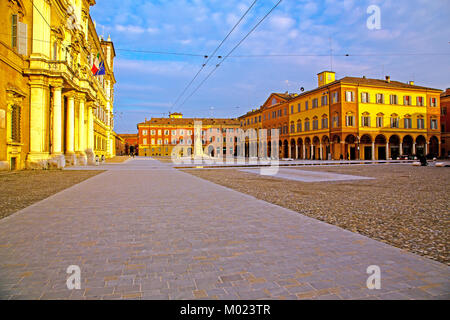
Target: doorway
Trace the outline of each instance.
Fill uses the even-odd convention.
[[[356,148],[354,147],[350,147],[350,160],[355,160],[356,158]]]
[[[11,157],[10,160],[10,170],[14,171],[15,170],[17,169],[17,163],[16,159],[18,158],[14,157]]]
[[[382,146],[378,147],[378,160],[386,160],[386,148],[385,146]]]
[[[372,147],[370,146],[365,146],[364,149],[364,160],[373,160],[372,157]]]

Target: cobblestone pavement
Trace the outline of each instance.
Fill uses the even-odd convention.
[[[444,265],[299,214],[181,172],[157,161],[137,158],[126,163],[108,166],[110,170],[52,196],[0,221],[0,298],[5,299],[309,299],[450,299],[450,268]],[[369,265],[378,265],[381,269],[381,290],[369,290],[366,286],[367,275],[366,270]],[[81,290],[68,290],[66,284],[68,265],[79,265],[81,269]]]

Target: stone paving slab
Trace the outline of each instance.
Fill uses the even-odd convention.
[[[270,177],[299,181],[304,182],[325,182],[336,181],[359,180],[370,180],[375,178],[369,177],[350,175],[328,172],[310,171],[297,169],[287,168],[279,168],[277,173]],[[261,174],[261,169],[242,169],[238,171],[241,171],[256,174]]]
[[[0,221],[0,299],[7,299],[448,299],[450,291],[450,268],[440,263],[401,250],[254,198],[173,169],[168,165],[146,159],[133,159],[112,169],[41,201]],[[367,275],[366,270],[369,265],[378,265],[381,269],[381,290],[369,290],[366,286]],[[81,269],[81,290],[68,290],[66,286],[68,265],[79,265]]]

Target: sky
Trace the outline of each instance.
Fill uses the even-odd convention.
[[[348,76],[383,78],[388,74],[392,80],[405,82],[413,80],[418,85],[442,89],[450,87],[450,30],[448,23],[450,0],[283,0],[259,26],[249,35],[235,51],[216,68],[223,59],[270,10],[279,0],[258,0],[227,40],[203,69],[186,93],[174,103],[205,62],[204,56],[211,54],[255,0],[97,0],[91,11],[91,17],[96,23],[97,33],[106,39],[110,35],[116,50],[114,71],[116,79],[114,108],[115,116],[115,132],[120,133],[136,133],[136,124],[152,117],[167,117],[169,112],[182,112],[184,117],[237,117],[261,106],[272,92],[299,92],[302,86],[306,91],[317,87],[317,73],[331,69],[336,72],[336,80]],[[367,21],[374,12],[367,9],[374,4],[380,9],[380,29],[368,28]],[[195,93],[190,95],[213,69],[217,69]],[[170,55],[166,52],[192,55]],[[298,55],[280,57],[275,55]]]

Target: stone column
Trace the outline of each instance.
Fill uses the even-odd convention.
[[[52,158],[50,162],[51,165],[57,168],[61,168],[65,166],[65,158],[62,152],[62,105],[62,87],[53,87],[53,104],[52,108],[53,114],[52,140]]]
[[[345,150],[346,152],[345,147],[345,141],[341,141],[340,144],[341,153],[339,153],[343,156],[343,160],[344,160],[348,159],[346,157]],[[340,155],[339,156],[340,158]]]
[[[87,116],[87,126],[86,130],[87,134],[87,143],[86,152],[87,164],[90,165],[95,165],[94,143],[94,125],[93,112],[92,103],[90,103],[89,105],[88,103]]]
[[[399,147],[400,149],[400,153],[399,151],[401,157],[403,155],[403,151],[402,142],[400,142]]]
[[[412,154],[415,155],[416,153],[416,143],[414,142],[412,146]]]
[[[390,156],[389,141],[388,143],[387,141],[386,146],[386,158],[387,160],[391,157]]]
[[[323,146],[321,142],[319,146],[320,154],[319,159],[322,160],[324,160],[323,153]]]
[[[73,94],[68,96],[67,102],[67,118],[66,141],[66,165],[76,165],[76,158],[74,150],[74,121],[75,116],[74,103],[75,103]]]
[[[292,143],[288,142],[288,158],[291,158],[291,144]]]
[[[303,157],[302,157],[304,161],[306,158],[306,148],[305,143],[302,144]]]
[[[331,160],[335,160],[334,157],[334,146],[333,141],[330,140],[330,150]],[[328,153],[327,155],[327,161],[328,159]]]
[[[375,143],[373,140],[372,145],[372,160],[375,160]]]
[[[39,169],[46,168],[49,154],[46,148],[46,132],[48,124],[46,120],[46,110],[48,107],[48,102],[46,89],[47,89],[46,85],[39,79],[35,79],[31,78],[30,81],[30,145],[29,143],[30,152],[27,156],[27,167],[33,169]]]
[[[87,157],[85,152],[86,150],[85,131],[86,133],[85,116],[85,99],[84,95],[80,95],[79,98],[79,109],[78,116],[79,114],[78,125],[78,150],[76,150],[77,157],[77,161],[79,165],[86,165],[87,163]]]
[[[298,149],[298,144],[296,144],[295,147],[295,159],[298,159],[299,158]]]
[[[311,143],[310,150],[310,159],[313,160],[314,160],[314,153],[313,155],[314,151],[313,153],[314,147],[313,143]]]
[[[428,140],[425,144],[425,156],[428,155],[428,147],[429,143]]]

